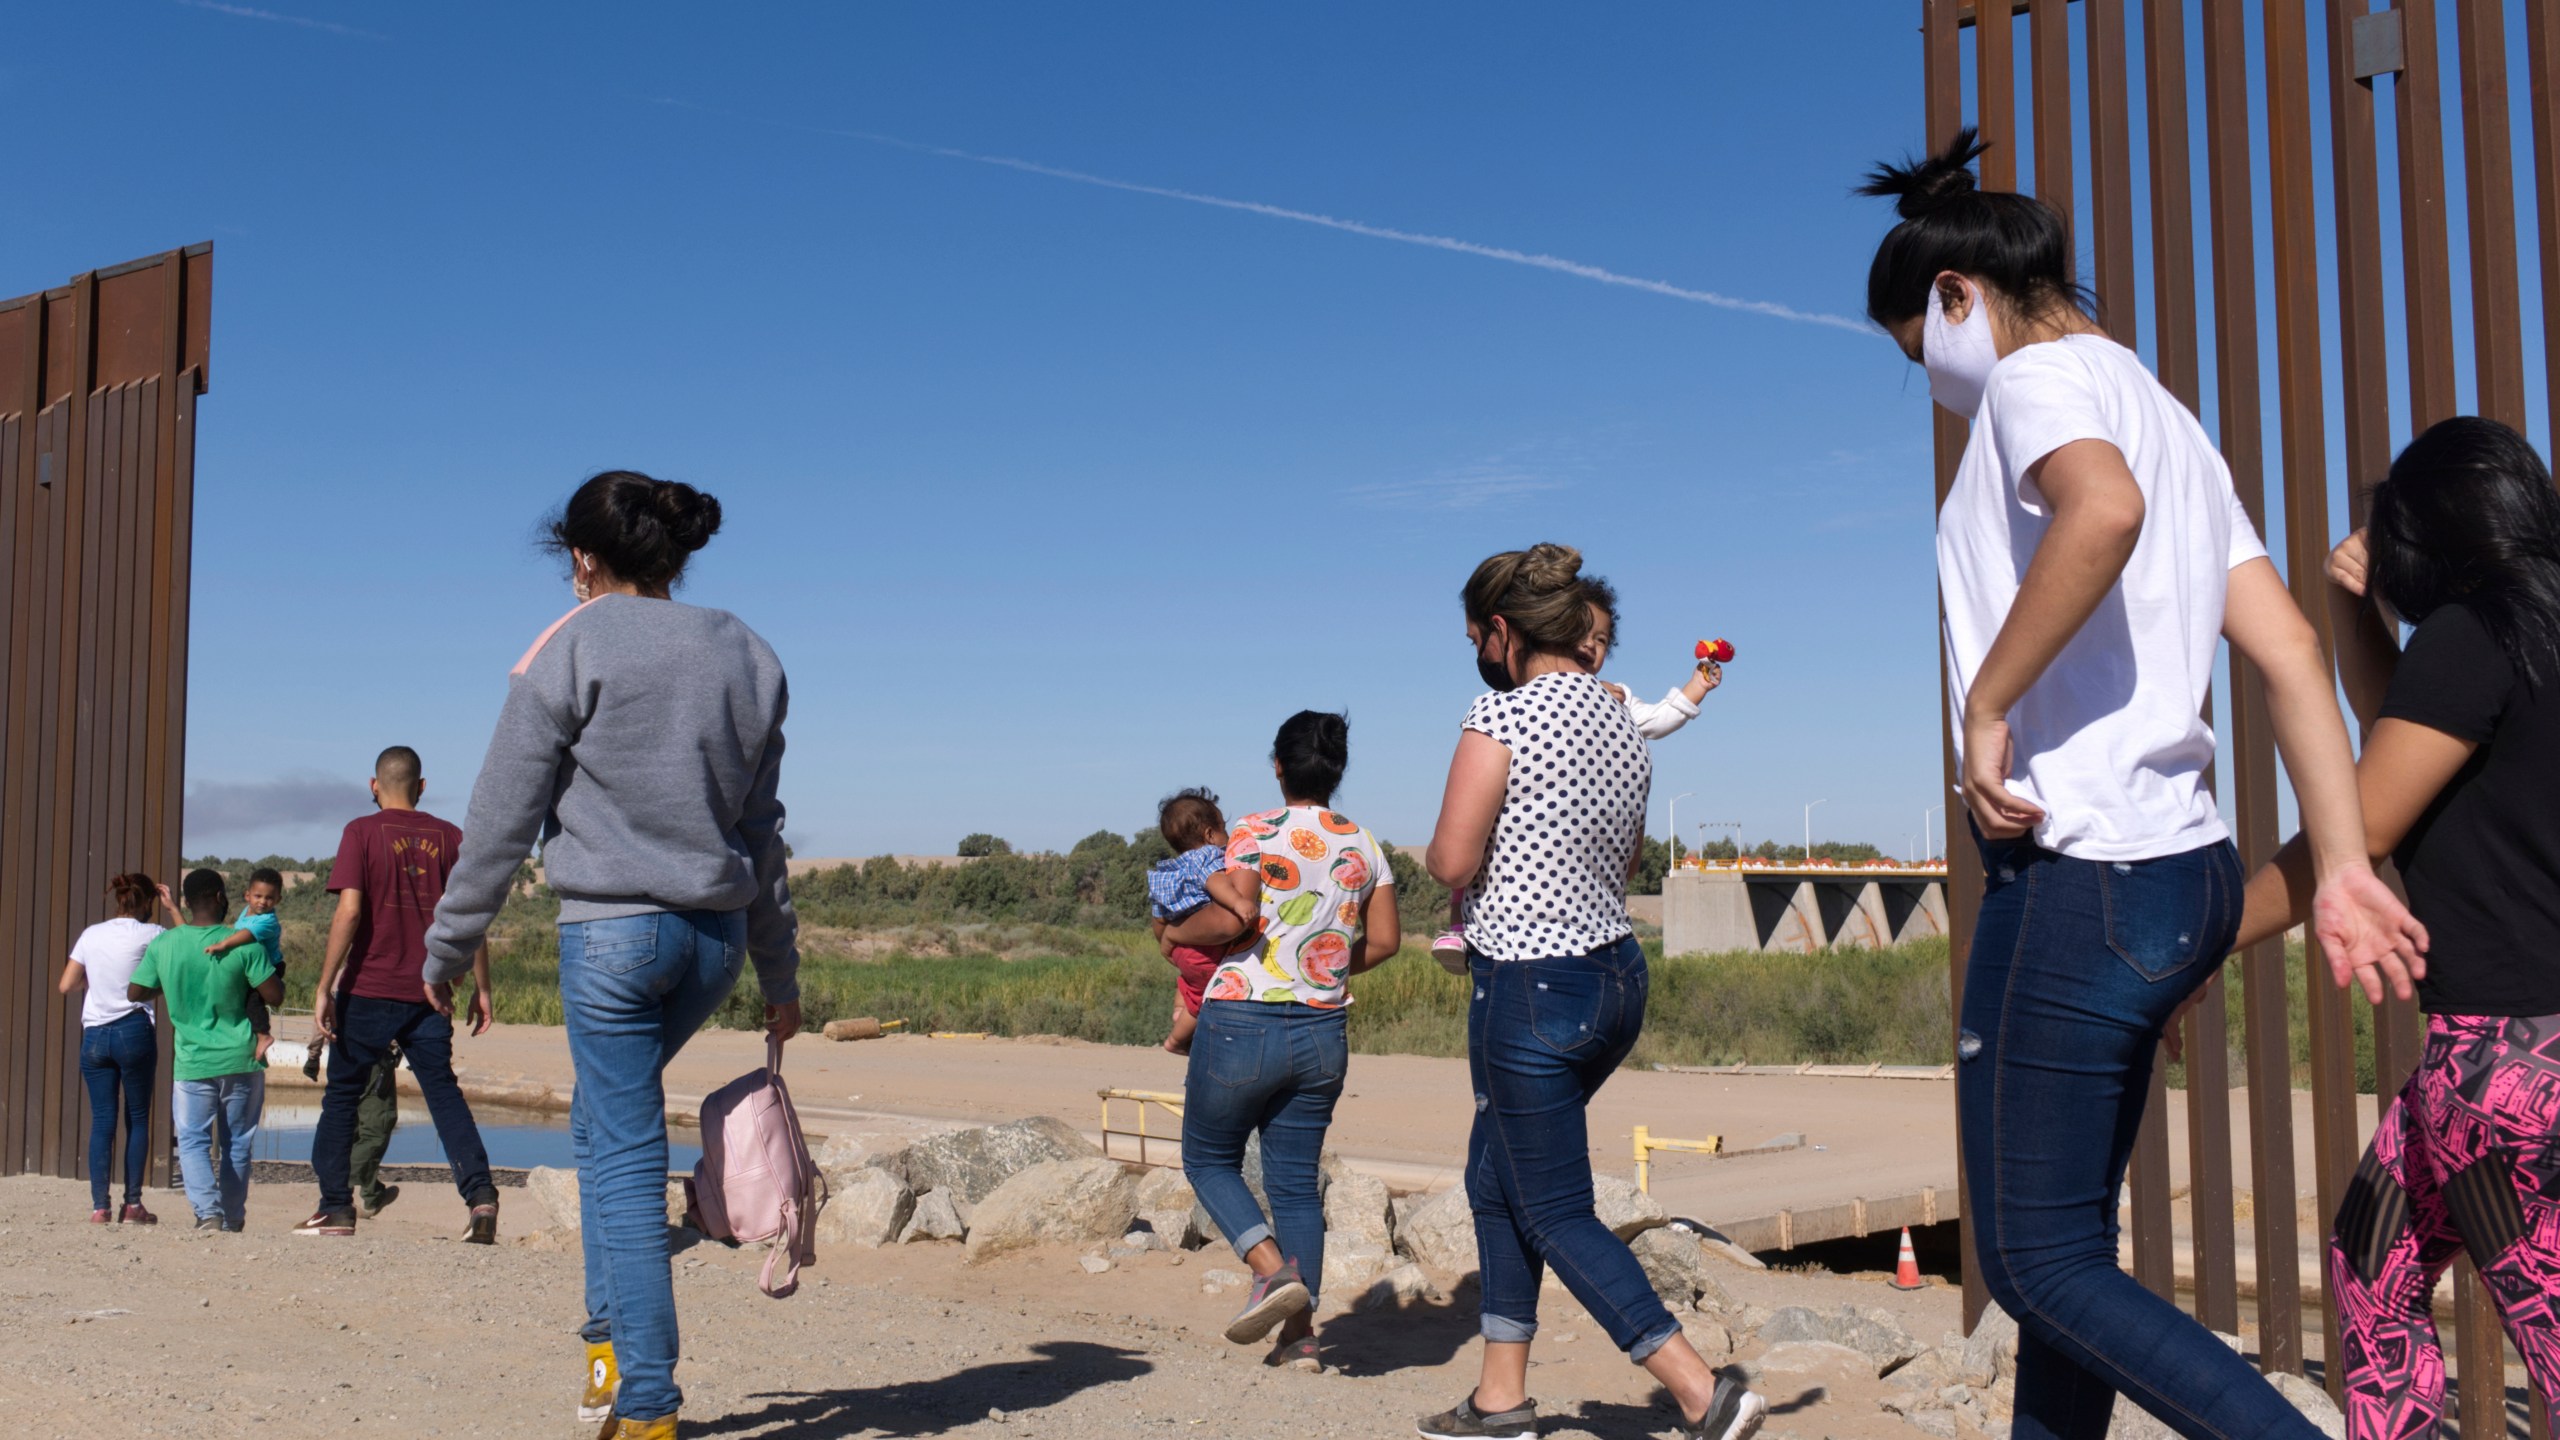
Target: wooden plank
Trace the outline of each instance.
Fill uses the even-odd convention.
[[[2232,1162],[2227,1003],[2225,981],[2218,974],[2185,1025],[2185,1054],[2192,1234],[2191,1270],[2195,1278],[2195,1314],[2206,1326],[2226,1335],[2239,1333],[2239,1318]]]
[[[2543,316],[2543,337],[2548,419],[2560,430],[2560,84],[2555,84],[2554,51],[2560,49],[2560,4],[2552,0],[2525,0],[2529,90],[2528,103],[2533,119],[2534,150],[2531,171],[2534,183]],[[2546,455],[2553,453],[2551,433],[2545,433],[2542,448]]]
[[[1922,0],[1926,143],[1933,152],[1949,143],[1961,125],[1961,57],[1956,0]],[[1949,981],[1952,1029],[1961,1030],[1965,968],[1982,885],[1978,852],[1958,839],[1961,805],[1951,799],[1947,816],[1948,875],[1945,893],[1949,924]],[[1967,424],[1934,404],[1929,407],[1932,426],[1935,504],[1943,504],[1967,438]],[[1962,1328],[1970,1334],[1990,1302],[1980,1276],[1971,1226],[1958,1226],[1963,1289]],[[1942,645],[1940,676],[1942,795],[1953,795],[1957,777],[1948,717],[1952,706]],[[1969,1203],[1967,1185],[1959,1165],[1958,1209]],[[1950,1034],[1951,1054],[1957,1037]]]
[[[2129,347],[2137,345],[2139,329],[2135,257],[2128,91],[2130,80],[2126,55],[2122,0],[2081,0],[2088,53],[2087,62],[2094,275],[2102,321],[2115,339]]]
[[[2165,1055],[2156,1055],[2147,1083],[2129,1171],[2129,1203],[2134,1279],[2160,1297],[2176,1304],[2174,1246],[2171,1218],[2169,1152],[2166,1127]]]
[[[2259,368],[2246,24],[2243,0],[2203,0],[2204,63],[2219,443],[2243,505],[2264,534],[2266,513],[2259,405]],[[2302,1372],[2300,1276],[2293,1196],[2289,1045],[2282,945],[2271,941],[2244,956],[2245,1032],[2248,1053],[2252,1191],[2269,1201],[2253,1205],[2262,1369]],[[2231,657],[2235,811],[2243,860],[2253,868],[2271,857],[2276,847],[2277,807],[2273,742],[2261,680],[2243,658]]]
[[[1976,128],[1989,147],[1979,164],[1980,183],[1985,190],[2015,191],[2018,187],[2015,99],[2015,19],[2003,16],[1997,22],[1975,26]]]
[[[2459,1429],[2462,1440],[2501,1440],[2508,1434],[2503,1331],[2495,1303],[2466,1255],[2453,1263]]]
[[[2068,0],[2028,0],[2031,104],[2035,194],[2071,224],[2074,216],[2074,150]]]
[[[2516,228],[2503,0],[2455,0],[2462,100],[2477,412],[2521,430],[2527,425],[2516,253]]]
[[[2447,231],[2441,96],[2435,0],[2398,0],[2403,17],[2404,68],[2394,80],[2401,215],[2401,245],[2411,413],[2414,429],[2421,431],[2457,413],[2449,248]]]
[[[1945,1191],[1926,1189],[1878,1199],[1861,1199],[1837,1204],[1729,1219],[1709,1218],[1706,1223],[1738,1247],[1754,1251],[1774,1250],[1866,1235],[1886,1236],[1906,1226],[1917,1227],[1957,1218],[1959,1214]]]

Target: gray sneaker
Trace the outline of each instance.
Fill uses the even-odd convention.
[[[1720,1376],[1706,1411],[1696,1424],[1683,1423],[1679,1433],[1687,1440],[1748,1440],[1760,1427],[1769,1410],[1766,1400],[1732,1378]]]
[[[1477,1411],[1472,1393],[1450,1410],[1417,1421],[1417,1434],[1425,1440],[1529,1440],[1536,1435],[1537,1404],[1534,1398],[1526,1399],[1519,1407],[1489,1415]]]
[[[1285,1263],[1271,1275],[1257,1278],[1248,1292],[1245,1308],[1230,1322],[1224,1333],[1233,1344],[1249,1344],[1259,1341],[1280,1323],[1308,1308],[1311,1297],[1293,1261]]]

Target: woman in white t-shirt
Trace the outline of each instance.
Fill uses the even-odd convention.
[[[2214,976],[2236,933],[2244,875],[2205,776],[2216,744],[2201,715],[2220,638],[2254,666],[2309,837],[2319,881],[2313,924],[2340,978],[2409,995],[2425,934],[2370,869],[2345,728],[2322,647],[2267,557],[2219,455],[2192,414],[2083,311],[2066,222],[2033,197],[1979,191],[1967,165],[1982,149],[1967,130],[1940,156],[1874,171],[1864,193],[1895,197],[1901,219],[1870,268],[1868,312],[1929,375],[1931,398],[1973,426],[1937,526],[1943,636],[1964,802],[1981,848],[1987,882],[1968,957],[1958,1043],[1961,1143],[1979,1262],[1990,1293],[2020,1324],[2017,1427],[2070,1440],[2104,1436],[2118,1392],[2189,1438],[2317,1434],[2236,1352],[2119,1269],[2115,1213],[2157,1043],[2177,1013]]]
[[[151,1004],[128,998],[128,982],[149,942],[163,931],[150,921],[156,903],[167,904],[166,892],[146,874],[116,875],[107,890],[117,916],[86,928],[74,944],[57,986],[65,996],[85,986],[79,1066],[92,1105],[88,1165],[93,1203],[91,1223],[157,1223],[140,1199],[148,1150],[149,1112],[158,1059],[156,1023]],[[110,1172],[118,1114],[126,1123],[122,1212],[110,1210]]]

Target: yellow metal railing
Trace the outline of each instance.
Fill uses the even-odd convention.
[[[1180,1121],[1183,1115],[1185,1098],[1182,1093],[1115,1088],[1104,1088],[1097,1092],[1101,1102],[1102,1122],[1101,1126],[1102,1146],[1106,1158],[1110,1158],[1110,1142],[1115,1135],[1134,1138],[1138,1141],[1137,1162],[1143,1165],[1156,1163],[1148,1159],[1148,1142],[1152,1139],[1169,1139],[1178,1141]],[[1174,1136],[1151,1135],[1147,1127],[1149,1105],[1158,1106],[1169,1112],[1177,1123]],[[1112,1103],[1116,1100],[1132,1102],[1136,1105],[1136,1128],[1132,1130],[1114,1129]]]
[[[1710,1155],[1720,1154],[1722,1150],[1722,1136],[1711,1136],[1696,1140],[1656,1138],[1647,1127],[1639,1125],[1632,1132],[1637,1184],[1640,1191],[1649,1194],[1649,1171],[1651,1154],[1655,1151],[1669,1151]]]

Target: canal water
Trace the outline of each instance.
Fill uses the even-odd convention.
[[[474,1106],[475,1120],[491,1165],[503,1168],[570,1167],[574,1164],[566,1114],[488,1106]],[[255,1144],[255,1159],[307,1163],[319,1114],[317,1103],[268,1104]],[[387,1164],[442,1164],[446,1159],[430,1115],[423,1104],[403,1098],[399,1123],[384,1159]],[[699,1131],[687,1127],[670,1127],[668,1165],[670,1172],[690,1171],[701,1155]]]

